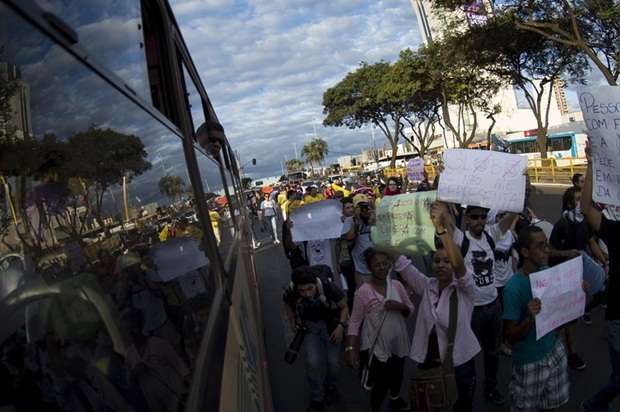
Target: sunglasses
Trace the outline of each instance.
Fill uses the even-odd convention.
[[[487,214],[471,214],[467,216],[470,218],[468,219],[475,220],[486,220],[487,218]]]

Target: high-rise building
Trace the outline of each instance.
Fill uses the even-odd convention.
[[[10,99],[9,104],[8,113],[4,113],[0,118],[0,128],[4,135],[10,132],[15,134],[15,137],[22,139],[26,137],[33,137],[30,104],[30,89],[28,84],[22,80],[20,71],[17,66],[4,62],[0,62],[0,81],[7,83],[14,82],[17,86],[17,90]]]

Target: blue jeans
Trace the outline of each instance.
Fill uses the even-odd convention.
[[[612,371],[609,383],[595,395],[584,403],[584,410],[590,412],[606,412],[610,410],[610,405],[617,396],[620,395],[620,320],[607,321],[608,337],[608,342],[610,354],[610,360]]]
[[[279,241],[278,237],[277,222],[277,218],[274,214],[274,216],[266,216],[266,219],[271,229],[272,235],[274,241]]]
[[[306,353],[306,372],[308,381],[310,388],[310,400],[321,402],[324,400],[325,390],[330,391],[335,391],[340,365],[341,344],[333,344],[329,342],[329,335],[325,321],[320,321],[316,322],[306,321],[305,324],[308,329],[304,342]],[[322,373],[323,365],[326,365],[326,373],[324,379]]]

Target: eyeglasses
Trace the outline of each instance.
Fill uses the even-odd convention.
[[[486,220],[487,218],[487,214],[471,214],[467,216],[469,217],[468,218],[472,220]]]

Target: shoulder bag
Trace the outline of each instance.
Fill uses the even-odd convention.
[[[458,397],[453,360],[454,343],[456,332],[458,313],[458,301],[457,290],[455,289],[450,297],[448,339],[448,343],[444,359],[441,365],[427,370],[416,369],[412,390],[412,398],[416,399],[417,411],[428,411],[436,409],[449,408],[455,404]]]
[[[361,383],[363,388],[368,391],[372,390],[373,384],[369,384],[370,367],[373,357],[374,350],[382,328],[384,323],[387,316],[387,311],[385,311],[375,337],[372,345],[369,351],[368,357],[368,361],[364,365],[361,374]]]

